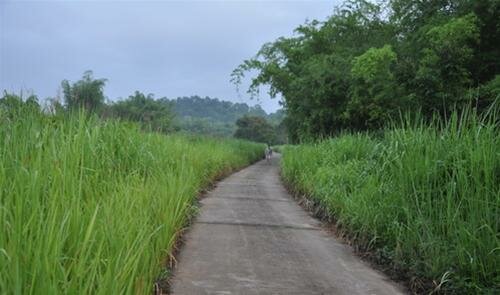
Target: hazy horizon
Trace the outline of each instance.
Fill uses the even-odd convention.
[[[252,57],[265,42],[270,42],[281,36],[291,36],[295,28],[309,19],[323,20],[332,12],[337,1],[207,1],[103,2],[7,1],[0,4],[1,45],[0,60],[0,89],[12,92],[31,91],[41,99],[56,96],[62,80],[77,81],[85,70],[92,70],[96,78],[108,78],[104,94],[111,100],[127,97],[137,90],[146,93],[153,93],[157,97],[175,98],[195,95],[254,105],[259,102],[266,112],[272,112],[279,108],[278,99],[270,100],[265,90],[261,91],[260,101],[250,100],[244,84],[238,96],[234,85],[229,82],[231,71],[245,59]]]

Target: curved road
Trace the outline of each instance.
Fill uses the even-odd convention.
[[[202,205],[199,216],[186,236],[186,242],[180,253],[171,288],[172,294],[345,294],[403,294],[402,290],[394,283],[355,256],[349,247],[339,242],[330,234],[321,228],[321,224],[309,215],[295,202],[282,185],[279,175],[279,155],[273,158],[271,164],[261,161],[224,179],[201,201]]]

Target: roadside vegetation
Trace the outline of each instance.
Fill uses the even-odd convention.
[[[268,116],[261,108],[196,97],[168,100],[137,92],[122,101],[111,103],[104,96],[105,79],[95,79],[90,71],[74,83],[62,81],[62,97],[48,99],[42,106],[35,95],[24,98],[6,93],[0,99],[0,285],[0,293],[97,294],[150,293],[191,210],[196,195],[216,177],[262,157],[263,145],[244,141],[174,134],[179,131],[236,137],[275,145],[294,143],[277,148],[283,152],[282,174],[292,189],[312,199],[323,216],[334,222],[357,246],[408,280],[413,291],[477,294],[500,294],[500,168],[499,139],[500,53],[498,49],[500,1],[347,0],[324,21],[313,20],[296,28],[295,34],[263,45],[254,57],[245,61],[232,72],[232,81],[238,86],[248,73],[254,73],[249,92],[255,96],[262,85],[269,86],[271,96],[281,96],[284,109]]]
[[[319,211],[337,224],[360,247],[374,254],[378,261],[391,266],[393,273],[406,274],[413,289],[426,292],[438,290],[464,294],[495,294],[500,292],[500,188],[499,120],[500,74],[500,52],[496,44],[499,39],[500,2],[491,0],[439,1],[395,0],[378,1],[348,0],[334,10],[331,16],[324,20],[312,20],[296,28],[293,36],[279,38],[263,45],[253,58],[246,60],[232,72],[232,81],[239,86],[247,74],[254,74],[248,92],[256,95],[262,85],[270,87],[270,96],[281,96],[286,115],[284,122],[290,142],[298,146],[284,146],[282,168],[284,177],[292,189],[306,195],[316,203]]]
[[[363,133],[346,134],[317,143],[285,147],[282,165],[282,175],[293,190],[313,200],[319,213],[332,222],[363,251],[372,252],[372,258],[385,265],[387,269],[410,281],[413,290],[429,292],[435,290],[464,294],[494,294],[500,292],[500,236],[500,167],[498,114],[482,121],[472,114],[458,115],[454,113],[448,122],[408,124],[401,128],[386,128],[379,137]]]
[[[85,110],[55,114],[48,114],[41,111],[34,97],[23,100],[16,96],[6,94],[0,102],[0,293],[5,294],[145,294],[152,293],[154,280],[160,279],[177,237],[193,210],[194,201],[199,193],[218,177],[261,158],[263,147],[259,144],[231,139],[213,139],[206,137],[144,132],[139,124],[101,119]]]

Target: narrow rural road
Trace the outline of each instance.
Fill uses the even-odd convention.
[[[201,213],[186,236],[186,242],[180,254],[171,287],[172,294],[180,295],[203,294],[383,294],[403,294],[402,289],[354,255],[349,247],[339,242],[330,234],[321,228],[321,224],[309,215],[295,202],[282,185],[279,175],[279,154],[272,159],[272,164],[261,161],[223,180],[202,201]]]

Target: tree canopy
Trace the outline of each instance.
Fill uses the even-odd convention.
[[[182,97],[171,100],[176,117],[175,123],[180,130],[194,133],[211,135],[225,137],[230,137],[234,135],[237,127],[235,123],[239,119],[245,116],[255,116],[265,118],[274,126],[280,125],[284,117],[284,112],[279,110],[274,113],[268,114],[258,105],[250,106],[245,103],[235,103],[208,97],[190,96],[192,97]]]
[[[296,28],[294,37],[283,37],[263,45],[255,57],[245,61],[231,73],[233,82],[240,84],[245,73],[256,70],[258,74],[253,77],[249,92],[254,95],[262,84],[270,85],[270,96],[282,95],[287,116],[287,126],[292,140],[296,141],[331,135],[344,129],[359,130],[371,130],[379,128],[400,112],[419,109],[428,118],[437,115],[445,116],[453,109],[474,105],[478,110],[485,109],[498,95],[498,78],[500,63],[500,52],[494,42],[500,40],[500,2],[493,0],[476,1],[472,0],[455,1],[449,0],[436,1],[402,0],[382,1],[378,4],[362,0],[356,1],[352,0],[345,2],[335,10],[332,16],[323,21],[310,21]]]
[[[190,97],[181,97],[172,100],[175,113],[180,117],[184,117],[212,119],[216,121],[227,123],[233,123],[238,119],[246,115],[250,115],[267,117],[267,114],[259,105],[249,106],[245,103],[235,103],[214,98],[206,97],[202,98],[198,96],[192,96]]]
[[[83,108],[90,111],[97,111],[104,103],[105,98],[103,90],[107,79],[94,79],[92,71],[86,71],[83,75],[82,79],[72,84],[67,80],[63,80],[61,84],[64,95],[64,101],[67,108],[73,110]]]
[[[276,142],[276,134],[273,126],[262,117],[256,116],[244,116],[236,121],[237,129],[233,137],[264,143],[273,144]]]
[[[116,102],[110,106],[112,115],[123,119],[132,121],[139,122],[144,126],[152,130],[165,133],[173,130],[172,122],[173,122],[174,115],[171,104],[166,98],[156,100],[153,94],[144,95],[143,93],[137,91],[127,99]]]

